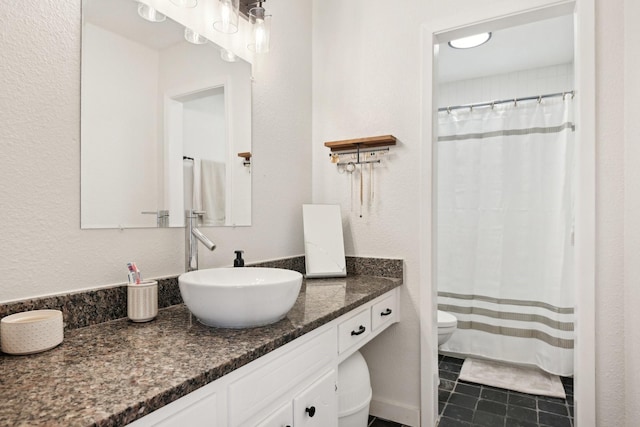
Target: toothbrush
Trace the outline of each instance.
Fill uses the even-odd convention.
[[[135,263],[134,261],[132,264],[135,273],[136,281],[135,283],[138,284],[140,284],[141,280],[140,281],[141,277],[140,272],[138,268]]]
[[[136,262],[129,262],[127,265],[129,272],[129,279],[130,283],[133,283],[132,279],[135,279],[134,280],[136,284],[140,284],[141,280],[141,274],[135,263]]]

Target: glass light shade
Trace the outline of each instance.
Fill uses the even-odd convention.
[[[160,13],[155,9],[143,3],[138,3],[138,12],[139,16],[146,20],[150,22],[162,22],[166,20],[166,16]]]
[[[171,2],[177,6],[188,8],[192,8],[196,6],[198,2],[196,1],[198,0],[170,0]]]
[[[237,57],[232,51],[225,49],[221,49],[220,54],[221,52],[221,59],[227,62],[235,62],[237,61]]]
[[[213,24],[214,29],[220,32],[227,34],[235,33],[238,31],[239,9],[239,0],[219,0],[219,13]]]
[[[258,53],[266,53],[269,51],[270,41],[271,15],[267,15],[265,9],[261,7],[255,7],[250,10],[249,15],[249,19],[252,29],[252,42],[247,46],[249,50]]]
[[[184,34],[185,40],[191,43],[196,44],[203,44],[207,43],[208,40],[204,37],[198,33],[189,28],[185,27]]]
[[[488,33],[483,33],[458,39],[452,40],[448,43],[452,48],[461,49],[465,49],[477,47],[489,41],[491,37],[491,32],[486,32]]]

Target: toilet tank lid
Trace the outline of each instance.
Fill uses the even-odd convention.
[[[457,323],[457,319],[453,314],[439,310],[437,312],[437,318],[438,326],[440,327],[455,326]]]

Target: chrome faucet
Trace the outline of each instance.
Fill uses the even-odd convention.
[[[193,210],[185,210],[185,268],[186,272],[192,271],[198,269],[198,240],[211,251],[215,250],[216,245],[208,238],[196,227],[197,225],[198,218],[206,212]]]

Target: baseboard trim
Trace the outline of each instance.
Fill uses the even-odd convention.
[[[396,402],[377,399],[372,399],[369,410],[370,414],[376,417],[402,424],[411,427],[420,427],[420,411],[418,407],[409,406]]]

